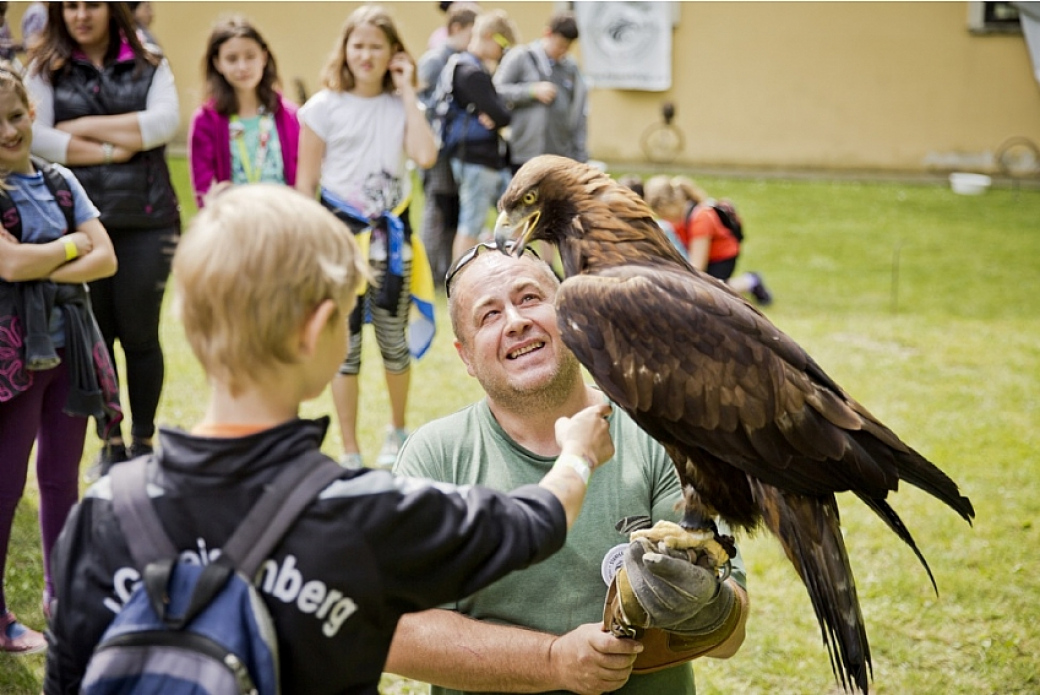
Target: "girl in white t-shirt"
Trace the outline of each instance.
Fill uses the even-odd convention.
[[[373,277],[349,320],[350,336],[348,355],[331,387],[343,440],[343,465],[360,468],[362,462],[356,434],[362,326],[370,316],[383,361],[391,409],[391,420],[383,450],[375,463],[390,468],[406,435],[405,417],[410,375],[410,356],[406,333],[409,309],[412,253],[408,206],[411,194],[411,177],[405,163],[409,157],[424,169],[435,163],[438,146],[416,98],[415,62],[405,50],[394,23],[384,8],[365,4],[349,16],[322,73],[322,89],[298,111],[301,128],[296,188],[311,196],[320,188],[322,202],[358,234],[358,241],[368,246]]]

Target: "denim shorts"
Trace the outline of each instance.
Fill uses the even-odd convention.
[[[499,198],[504,192],[510,180],[510,173],[508,169],[493,169],[477,164],[468,163],[453,157],[451,163],[452,169],[458,189],[459,201],[459,219],[457,233],[477,240],[486,225],[489,211],[495,207]]]

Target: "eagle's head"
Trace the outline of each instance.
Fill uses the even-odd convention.
[[[557,245],[570,230],[572,223],[586,205],[581,204],[590,192],[610,183],[610,178],[595,168],[565,157],[543,154],[530,160],[519,169],[497,205],[500,212],[494,232],[500,248],[504,248],[503,242],[512,237],[518,246],[517,253],[525,246],[536,240],[543,240]]]
[[[634,191],[618,183],[597,168],[565,157],[543,154],[527,162],[516,174],[498,204],[499,214],[495,229],[495,238],[499,249],[506,249],[506,241],[513,240],[512,254],[519,255],[527,245],[539,240],[551,243],[560,249],[568,275],[589,265],[589,255],[609,244],[613,252],[606,254],[616,262],[621,251],[617,244],[634,241],[642,254],[662,255],[672,259],[682,259],[658,227],[648,206]]]

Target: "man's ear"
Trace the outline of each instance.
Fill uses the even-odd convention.
[[[330,299],[326,299],[320,303],[304,322],[299,335],[299,351],[301,356],[311,356],[316,351],[322,332],[326,330],[330,320],[338,316],[337,305]]]
[[[471,376],[475,376],[475,374],[471,364],[470,358],[467,347],[460,341],[456,340],[454,343],[455,349],[464,363],[467,369],[467,373]]]

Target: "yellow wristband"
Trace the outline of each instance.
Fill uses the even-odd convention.
[[[74,241],[70,239],[65,239],[64,241],[65,257],[66,261],[71,261],[79,256],[79,251]]]
[[[572,454],[564,454],[556,459],[554,467],[563,467],[571,469],[579,475],[587,487],[591,473],[591,468],[587,460],[583,457]]]

